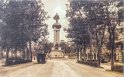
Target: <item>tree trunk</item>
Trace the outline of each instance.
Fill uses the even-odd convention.
[[[14,51],[15,59],[16,61],[17,59],[17,49],[16,47]]]
[[[114,70],[114,52],[115,44],[114,46],[115,38],[115,28],[111,27],[109,29],[109,40],[110,46],[111,56],[110,54],[111,58],[111,70]]]
[[[25,53],[26,53],[25,58],[26,56],[26,63],[29,59],[29,55],[30,57],[29,53],[29,49],[27,47]]]
[[[106,27],[105,25],[102,31],[102,35],[100,36],[99,36],[96,34],[97,37],[101,37],[101,40],[97,38],[97,42],[98,52],[98,67],[100,67],[101,59],[101,50],[103,43],[104,36]],[[100,40],[100,41],[99,42],[99,40]],[[100,43],[100,44],[99,45],[99,43]]]
[[[22,53],[23,51],[23,56],[22,54],[23,57],[24,62],[25,60],[25,55],[26,57],[25,53],[25,49],[23,49]]]
[[[99,37],[96,31],[96,57],[98,58],[96,58],[98,61],[98,67],[100,67],[100,50],[99,41],[98,37]]]
[[[83,48],[83,50],[84,60],[85,62],[87,58],[86,49],[85,42]]]
[[[77,59],[79,62],[79,47],[77,43]]]
[[[8,60],[9,56],[9,48],[7,48],[6,55],[6,60]]]
[[[32,62],[32,50],[31,39],[29,42],[29,49],[31,62]]]
[[[82,45],[80,45],[80,58],[82,61]]]
[[[115,44],[114,46],[115,38],[115,32],[114,31],[116,30],[112,29],[111,38],[112,42],[111,40],[111,70],[114,70],[114,52]]]
[[[100,67],[100,66],[101,60],[100,62],[101,58],[101,48],[98,48],[98,67]]]
[[[9,52],[10,50],[7,46],[6,55],[6,60],[5,64],[8,65],[9,56]]]

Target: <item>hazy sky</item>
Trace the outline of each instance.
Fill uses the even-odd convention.
[[[62,27],[60,31],[60,40],[66,40],[66,36],[65,38],[66,33],[63,31],[63,27],[67,27],[68,25],[68,23],[65,15],[66,13],[66,5],[64,4],[66,4],[68,0],[42,0],[45,6],[45,10],[49,13],[48,14],[51,18],[47,21],[46,21],[49,26],[49,32],[50,34],[48,40],[49,38],[49,41],[53,42],[54,37],[52,36],[54,36],[53,33],[54,35],[53,31],[52,26],[55,22],[55,20],[53,18],[56,13],[58,13],[58,14],[60,17],[59,23],[63,26]]]

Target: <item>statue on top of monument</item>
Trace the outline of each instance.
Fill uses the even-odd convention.
[[[57,24],[60,18],[58,14],[56,12],[56,15],[52,18],[57,21],[56,22]]]

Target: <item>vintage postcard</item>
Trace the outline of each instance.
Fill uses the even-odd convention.
[[[0,0],[0,77],[122,77],[124,74],[124,52],[123,48],[124,36],[124,18],[123,20],[124,13],[124,9],[123,0]]]

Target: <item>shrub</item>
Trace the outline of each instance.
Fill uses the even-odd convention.
[[[114,67],[114,71],[121,72],[123,72],[124,65],[115,65]]]
[[[85,61],[83,60],[81,61],[76,61],[79,63],[86,64],[91,66],[98,67],[98,60],[89,60]]]

